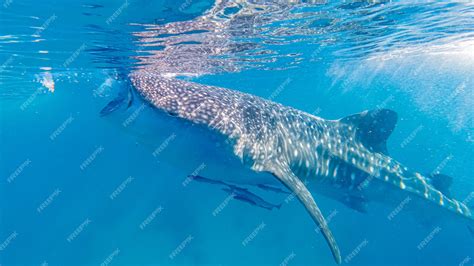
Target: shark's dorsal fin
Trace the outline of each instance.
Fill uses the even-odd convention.
[[[366,111],[356,114],[350,115],[339,120],[340,122],[355,126],[357,136],[364,145],[372,151],[387,154],[386,141],[392,132],[397,122],[397,113],[388,109],[378,109],[374,110]]]
[[[336,242],[329,228],[325,219],[315,201],[310,192],[302,181],[298,177],[294,175],[292,171],[282,166],[272,172],[286,187],[296,195],[300,202],[304,205],[306,209],[309,213],[314,221],[318,226],[323,234],[330,248],[334,258],[339,265],[342,261],[340,251]]]

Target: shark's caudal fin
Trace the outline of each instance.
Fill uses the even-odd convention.
[[[330,248],[334,258],[339,265],[342,261],[340,251],[336,242],[329,228],[325,219],[315,201],[310,192],[306,187],[304,183],[288,169],[281,167],[276,169],[272,172],[283,184],[287,186],[289,190],[293,192],[304,206],[320,229],[324,236]]]
[[[346,124],[352,125],[356,128],[357,136],[362,143],[370,150],[376,152],[387,154],[386,141],[392,132],[397,122],[397,113],[388,109],[375,109],[377,110],[366,111],[348,116],[341,119],[339,121]]]

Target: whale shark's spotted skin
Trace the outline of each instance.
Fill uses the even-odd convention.
[[[313,216],[320,216],[319,225],[326,231],[325,236],[337,261],[340,261],[340,256],[336,243],[316,205],[309,203],[314,202],[301,181],[308,178],[343,187],[347,191],[351,191],[362,182],[359,178],[355,178],[354,169],[376,179],[392,185],[397,189],[407,191],[460,215],[472,219],[471,211],[462,203],[445,195],[431,185],[427,178],[418,173],[412,172],[391,158],[381,153],[373,152],[358,139],[354,125],[340,121],[325,120],[298,110],[248,94],[223,88],[203,85],[173,78],[166,78],[144,70],[139,70],[131,74],[131,80],[142,96],[157,108],[173,115],[197,124],[202,124],[227,137],[232,144],[235,155],[256,171],[266,171],[274,174],[293,191],[301,196],[301,200]]]
[[[343,183],[353,187],[358,185],[356,180],[347,180],[347,175],[338,175],[338,171],[346,170],[341,162],[352,165],[370,175],[392,184],[400,189],[410,191],[462,215],[471,217],[471,212],[463,203],[449,198],[433,187],[425,176],[412,172],[393,159],[383,154],[369,151],[362,143],[357,140],[354,127],[337,121],[325,120],[298,110],[248,94],[223,88],[208,86],[182,80],[164,78],[140,69],[132,75],[132,81],[141,94],[157,108],[197,124],[204,124],[226,136],[234,142],[234,153],[244,161],[251,164],[254,170],[263,171],[277,160],[283,160],[300,178],[315,177],[329,180],[334,183]]]
[[[256,44],[234,41],[232,37],[265,38],[263,33],[253,30],[275,22],[285,21],[290,18],[299,19],[298,12],[292,13],[291,4],[297,5],[307,1],[234,1],[218,0],[207,13],[190,21],[173,22],[162,25],[147,26],[147,31],[134,33],[145,46],[165,46],[140,58],[140,68],[130,74],[131,81],[141,96],[158,109],[177,117],[205,127],[226,137],[232,146],[234,154],[245,164],[255,171],[272,173],[296,195],[321,229],[337,262],[341,263],[341,256],[335,240],[311,194],[303,182],[310,179],[323,189],[334,188],[341,198],[347,195],[374,200],[385,200],[387,192],[393,191],[407,193],[469,219],[473,219],[471,211],[462,203],[445,195],[433,186],[427,177],[409,170],[362,137],[360,133],[361,126],[350,119],[326,120],[286,106],[248,94],[228,89],[204,85],[174,78],[178,75],[190,77],[221,72],[233,72],[241,70],[244,59],[231,57],[237,52],[252,52]],[[369,119],[391,114],[384,109],[369,113],[362,113],[355,118]],[[272,51],[262,49],[259,63],[272,62],[276,57]],[[373,179],[381,190],[371,188],[363,191],[359,189],[362,183]],[[279,28],[268,35],[276,42],[284,35]],[[295,35],[304,36],[308,31],[307,27],[290,29]],[[236,7],[239,11],[235,14],[227,15],[226,10]],[[265,53],[273,57],[264,57]],[[269,17],[269,10],[273,11]]]

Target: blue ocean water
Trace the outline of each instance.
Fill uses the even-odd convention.
[[[211,1],[134,0],[122,1],[29,1],[5,0],[0,9],[0,265],[336,265],[323,238],[299,202],[285,195],[262,193],[269,202],[283,203],[281,209],[268,210],[234,200],[218,187],[193,181],[188,183],[186,178],[198,165],[186,165],[193,148],[172,146],[186,134],[147,136],[145,143],[141,136],[147,124],[132,132],[119,122],[100,115],[100,111],[126,86],[123,81],[131,71],[149,65],[158,65],[161,71],[197,82],[251,93],[329,119],[336,119],[365,110],[387,108],[398,112],[399,121],[387,144],[391,156],[405,165],[422,173],[441,172],[454,178],[451,194],[468,205],[473,203],[473,165],[474,5],[468,1],[454,2],[417,1],[413,3],[392,1],[323,2],[295,1],[217,1],[223,8]],[[402,211],[393,219],[387,219],[397,206],[381,206],[359,214],[338,202],[315,195],[341,248],[343,264],[362,265],[474,265],[474,236],[451,220],[420,222]],[[169,163],[167,154],[178,153],[184,158],[182,164]],[[216,10],[209,26],[201,17]],[[419,216],[428,211],[420,208]]]

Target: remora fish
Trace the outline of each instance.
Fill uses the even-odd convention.
[[[464,218],[470,224],[473,220],[472,212],[466,205],[443,193],[441,188],[434,185],[450,182],[433,182],[435,177],[430,178],[408,169],[386,154],[386,142],[397,121],[397,113],[386,109],[367,111],[337,120],[328,120],[255,96],[237,91],[165,77],[144,69],[130,73],[130,80],[138,92],[155,110],[145,109],[161,121],[152,124],[160,134],[165,135],[183,131],[182,146],[199,156],[187,156],[185,161],[195,165],[202,163],[203,158],[209,159],[203,175],[219,180],[224,172],[233,183],[259,184],[273,176],[288,188],[304,206],[323,234],[337,263],[341,263],[341,254],[334,238],[318,206],[304,182],[308,180],[313,181],[315,192],[340,201],[352,208],[364,212],[366,202],[382,202],[394,206],[408,196],[417,201],[425,208],[432,207],[444,215],[449,213]],[[182,164],[183,153],[170,153],[165,156]],[[132,108],[125,108],[128,113],[134,113],[132,104]],[[122,97],[126,99],[132,98],[136,100],[141,97]]]
[[[280,209],[281,205],[281,204],[278,205],[270,203],[253,193],[248,190],[249,189],[239,187],[234,185],[229,185],[228,188],[224,188],[222,189],[232,195],[234,199],[240,200],[246,202],[247,202],[255,206],[256,206],[270,210],[276,208]]]
[[[257,186],[262,189],[265,190],[274,192],[284,194],[290,194],[290,193],[278,187],[276,187],[264,184],[258,184]]]
[[[223,181],[217,180],[212,179],[197,175],[189,175],[188,177],[192,179],[193,180],[204,183],[214,184],[219,185],[229,185]]]
[[[246,189],[235,185],[225,183],[225,182],[204,177],[197,175],[189,175],[188,177],[194,180],[199,182],[217,185],[222,185],[227,187],[221,189],[225,191],[231,195],[233,195],[233,198],[242,201],[246,202],[252,205],[271,210],[274,208],[280,208],[282,204],[277,205],[270,203],[266,201],[262,198]],[[280,189],[278,188],[272,188],[273,189]]]

